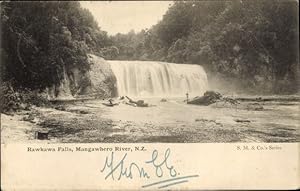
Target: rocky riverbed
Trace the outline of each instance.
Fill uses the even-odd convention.
[[[81,143],[104,142],[177,142],[181,143],[188,142],[196,142],[207,143],[216,142],[220,143],[231,142],[299,142],[300,138],[299,97],[278,96],[268,97],[237,97],[238,104],[234,104],[227,102],[219,102],[206,106],[191,105],[184,102],[184,98],[158,98],[144,99],[149,105],[149,107],[135,107],[124,103],[120,100],[114,100],[120,103],[113,107],[108,107],[102,104],[107,102],[107,100],[85,100],[68,102],[68,101],[55,103],[54,107],[34,107],[29,111],[22,111],[11,115],[1,114],[1,143],[37,142],[48,143]],[[49,138],[41,141],[36,137],[37,132],[47,132]]]

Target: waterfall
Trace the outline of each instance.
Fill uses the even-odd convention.
[[[206,74],[204,70],[201,66],[197,65],[185,64],[178,64],[161,62],[145,61],[107,61],[111,66],[111,68],[116,77],[117,81],[118,96],[146,97],[184,97],[187,92],[192,96],[201,96],[207,90],[208,86],[207,78]]]

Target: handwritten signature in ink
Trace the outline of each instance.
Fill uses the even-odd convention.
[[[155,175],[151,177],[162,178],[166,176],[172,177],[171,178],[149,184],[143,185],[142,188],[154,186],[160,186],[157,188],[164,188],[178,184],[188,182],[188,179],[197,177],[200,175],[196,175],[184,176],[178,177],[179,173],[176,170],[174,166],[169,164],[168,160],[172,151],[168,148],[164,153],[162,160],[159,160],[159,153],[156,149],[152,153],[151,159],[144,163],[155,169]],[[149,179],[151,178],[150,173],[147,172],[144,167],[139,166],[136,162],[132,162],[127,166],[125,166],[126,159],[128,154],[126,152],[120,160],[116,162],[115,156],[114,152],[110,152],[112,153],[106,157],[105,164],[101,170],[101,174],[106,172],[105,180],[109,179],[114,180],[120,180],[123,178],[132,179],[136,177],[138,178]]]

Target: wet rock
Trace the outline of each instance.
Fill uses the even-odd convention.
[[[50,131],[44,130],[42,131],[36,131],[35,134],[35,138],[41,140],[46,140],[50,138],[48,138],[49,132]]]
[[[125,96],[129,101],[129,103],[126,103],[126,104],[139,107],[147,107],[150,105],[148,103],[144,103],[144,100],[140,100],[136,101],[133,100],[127,96]]]
[[[146,107],[149,105],[146,103],[144,103],[144,100],[139,100],[136,102],[137,106],[142,107]]]
[[[250,110],[260,111],[264,110],[264,107],[258,103],[252,103],[254,104],[249,104],[247,105],[247,109]]]
[[[189,104],[203,105],[206,106],[216,102],[220,100],[221,100],[222,96],[220,93],[213,91],[206,91],[203,96],[199,97],[195,97],[193,100],[186,102]]]
[[[250,120],[242,119],[237,119],[234,121],[241,123],[250,123],[251,121]]]
[[[80,110],[79,113],[82,114],[88,114],[89,112],[88,111]]]
[[[211,122],[216,123],[216,120],[200,119],[195,119],[195,122]]]
[[[64,106],[60,105],[53,108],[57,109],[55,110],[66,111],[66,108]]]
[[[260,111],[264,110],[263,106],[259,106],[253,109],[256,111]]]

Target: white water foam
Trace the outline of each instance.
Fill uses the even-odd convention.
[[[202,95],[208,88],[207,76],[206,73],[202,67],[198,65],[184,64],[178,64],[161,62],[147,61],[108,61],[117,79],[117,84],[118,92],[119,96],[146,97],[184,97],[188,93],[192,96]]]

